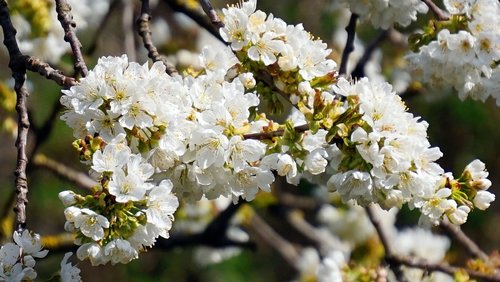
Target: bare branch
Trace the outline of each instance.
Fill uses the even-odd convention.
[[[455,239],[473,256],[481,259],[484,261],[488,261],[489,259],[488,255],[482,251],[476,243],[472,240],[462,231],[460,227],[455,225],[451,223],[447,220],[440,222],[440,225],[451,237]]]
[[[164,250],[168,250],[176,247],[200,245],[214,247],[223,247],[236,246],[253,249],[255,247],[253,243],[249,242],[239,242],[228,238],[226,234],[232,217],[245,202],[240,200],[237,204],[230,205],[222,212],[207,226],[203,232],[189,235],[174,235],[170,238],[166,239],[162,238],[159,239],[155,247]]]
[[[36,154],[33,160],[33,164],[39,167],[43,167],[68,180],[73,182],[79,186],[88,190],[97,185],[97,182],[92,179],[86,174],[75,170],[42,154]]]
[[[166,71],[169,75],[177,73],[175,66],[170,63],[164,56],[160,55],[153,43],[152,38],[152,34],[149,25],[151,18],[149,4],[149,0],[142,0],[141,13],[140,17],[137,20],[137,25],[138,33],[142,38],[144,46],[148,51],[148,57],[152,59],[155,62],[159,61],[163,63],[166,67]]]
[[[245,139],[250,139],[263,140],[272,139],[273,137],[282,136],[284,133],[284,129],[280,129],[278,130],[269,132],[255,133],[247,134],[243,135],[244,140]],[[295,131],[298,132],[303,132],[309,130],[309,125],[307,124],[306,124],[294,127]]]
[[[77,83],[75,79],[71,77],[65,76],[62,72],[51,67],[48,63],[44,62],[39,59],[34,57],[24,56],[23,59],[24,59],[26,68],[31,71],[36,72],[48,79],[55,81],[58,85],[66,87],[70,87],[76,85]]]
[[[339,75],[346,74],[347,66],[348,61],[350,53],[354,50],[354,42],[356,27],[358,16],[357,14],[352,14],[348,24],[345,29],[347,33],[347,38],[345,46],[342,55],[341,63],[339,69]]]
[[[480,279],[483,281],[500,281],[500,274],[496,273],[492,275],[488,275],[483,273],[462,268],[451,266],[441,263],[430,263],[424,260],[418,259],[414,257],[406,257],[398,256],[392,249],[389,243],[389,238],[384,229],[380,221],[376,216],[374,210],[374,204],[372,204],[366,208],[366,210],[370,219],[376,230],[382,244],[386,252],[385,259],[390,266],[397,271],[401,265],[422,269],[428,271],[437,271],[446,273],[452,276],[459,271],[465,271],[471,278]]]
[[[74,67],[76,72],[81,74],[84,78],[88,74],[88,70],[82,55],[81,50],[82,46],[75,32],[76,24],[71,13],[71,7],[66,0],[55,0],[56,4],[56,11],[58,15],[58,19],[60,22],[65,32],[64,40],[70,44],[74,58]]]
[[[199,13],[188,8],[181,4],[179,4],[177,0],[165,0],[163,1],[171,7],[174,11],[180,12],[186,15],[196,22],[199,25],[204,28],[208,31],[215,37],[220,40],[220,41],[225,43],[221,36],[220,35],[217,27],[213,25],[212,24],[210,20],[209,20],[203,15]]]
[[[224,27],[224,25],[223,23],[218,16],[216,12],[212,6],[209,0],[199,0],[199,2],[207,16],[208,16],[212,23],[215,27],[220,28]]]
[[[422,0],[431,10],[435,16],[439,21],[445,21],[449,19],[449,18],[442,9],[441,9],[431,0]]]
[[[6,1],[2,0],[0,3],[0,23],[2,27],[4,35],[4,45],[7,47],[9,55],[9,66],[12,71],[12,76],[15,82],[14,89],[16,93],[16,110],[18,114],[18,131],[16,143],[17,151],[17,161],[15,173],[15,184],[17,196],[14,210],[16,214],[17,223],[16,230],[22,232],[26,227],[26,206],[28,202],[27,193],[28,195],[28,186],[26,173],[26,169],[28,162],[26,150],[28,133],[30,124],[29,121],[27,106],[27,99],[29,94],[25,86],[26,74],[26,68],[23,60],[23,56],[19,48],[15,37],[16,31],[11,22],[9,11]]]
[[[299,271],[298,267],[297,262],[299,258],[299,253],[292,244],[285,239],[274,230],[254,211],[251,219],[249,223],[249,227],[255,232],[270,246],[280,253],[281,255],[288,263]]]
[[[106,27],[110,21],[112,17],[111,17],[114,11],[118,8],[121,1],[119,0],[113,0],[111,3],[107,12],[102,19],[99,24],[99,28],[95,34],[92,38],[91,42],[88,44],[86,44],[88,48],[83,52],[88,55],[93,54],[97,48],[99,39],[101,34],[104,34],[100,31]]]
[[[425,261],[414,258],[395,256],[397,255],[392,255],[386,257],[387,262],[391,264],[405,265],[405,266],[417,268],[432,272],[433,271],[437,271],[449,274],[451,276],[460,271],[465,271],[471,278],[480,279],[481,281],[496,282],[500,281],[500,275],[497,274],[493,275],[488,275],[480,272],[468,270],[465,269],[438,263],[429,263]]]
[[[358,62],[356,66],[352,72],[351,75],[353,79],[360,78],[365,76],[365,72],[364,70],[365,66],[370,59],[373,53],[382,41],[386,38],[389,33],[389,30],[382,30],[377,36],[374,41],[370,43],[367,48],[366,48],[364,53]]]

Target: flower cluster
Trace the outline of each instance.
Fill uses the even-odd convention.
[[[461,224],[465,222],[469,211],[474,205],[482,209],[484,203],[474,204],[469,201],[476,198],[485,200],[488,206],[495,196],[485,190],[492,184],[486,178],[488,174],[483,163],[477,160],[467,166],[462,177],[456,181],[449,173],[445,175],[443,170],[435,161],[443,155],[437,147],[431,148],[427,138],[427,123],[407,112],[401,98],[393,93],[390,85],[386,83],[372,83],[366,78],[352,84],[341,78],[335,87],[337,94],[348,97],[355,96],[360,101],[359,108],[363,115],[358,127],[354,129],[341,149],[344,154],[338,168],[339,172],[333,175],[328,181],[327,186],[331,189],[340,193],[344,202],[354,198],[358,203],[365,204],[376,202],[387,208],[400,206],[404,203],[409,203],[410,208],[419,208],[424,216],[436,225],[444,214],[454,223]],[[354,145],[356,149],[356,154],[346,154]]]
[[[377,83],[364,79],[354,83],[336,77],[333,61],[327,58],[330,52],[320,40],[315,40],[300,26],[287,25],[280,19],[256,10],[256,0],[223,10],[225,26],[219,31],[231,47],[203,50],[200,61],[203,69],[195,75],[170,76],[165,73],[165,67],[159,61],[150,67],[128,61],[126,56],[101,58],[92,71],[75,86],[63,91],[61,102],[67,109],[62,118],[74,129],[75,143],[82,159],[92,166],[91,173],[99,183],[91,195],[85,197],[66,191],[59,195],[66,206],[66,229],[76,233],[76,243],[81,245],[77,253],[80,259],[89,258],[93,264],[127,262],[137,257],[139,252],[152,245],[158,236],[167,237],[179,199],[194,202],[205,197],[210,200],[222,197],[252,200],[260,190],[269,191],[276,174],[285,177],[289,183],[297,184],[302,177],[327,184],[330,189],[339,193],[344,201],[353,200],[362,205],[374,202],[388,208],[408,203],[411,208],[419,208],[427,219],[434,223],[446,216],[456,224],[464,223],[471,207],[486,208],[495,197],[485,190],[489,187],[484,165],[478,161],[471,164],[458,180],[447,174],[434,162],[442,155],[438,148],[431,148],[427,138],[427,124],[407,112],[404,104],[387,83]],[[297,109],[284,124],[268,119],[260,108],[266,106],[276,109],[285,99]]]
[[[138,154],[132,154],[124,142],[113,142],[106,145],[103,150],[99,150],[94,153],[92,163],[92,171],[99,174],[100,184],[95,188],[96,192],[91,196],[84,197],[69,191],[64,191],[59,194],[60,198],[67,207],[64,212],[66,219],[65,230],[76,233],[75,243],[81,245],[77,252],[77,256],[82,260],[88,258],[93,265],[112,263],[126,263],[138,257],[138,253],[148,247],[152,246],[158,236],[168,238],[173,219],[173,214],[178,206],[178,199],[171,193],[172,183],[168,180],[164,180],[157,184],[151,183],[150,179],[155,169]]]
[[[18,281],[33,280],[36,278],[37,274],[34,269],[35,263],[35,258],[44,258],[47,254],[49,250],[42,250],[39,234],[34,234],[27,230],[24,230],[21,234],[15,231],[13,235],[14,243],[8,243],[0,248],[0,281]]]
[[[362,21],[369,21],[373,26],[378,28],[387,29],[391,27],[396,23],[402,26],[408,26],[411,22],[416,20],[418,13],[425,13],[428,11],[428,7],[421,1],[417,0],[369,0],[371,1],[359,0],[352,1],[346,0],[341,0],[340,3],[349,8],[352,13],[359,15]]]
[[[439,22],[431,22],[432,28],[427,28],[423,34],[414,35],[413,42],[418,52],[407,56],[410,63],[410,67],[415,75],[432,86],[437,87],[452,85],[458,92],[460,99],[471,97],[472,99],[484,101],[490,96],[496,99],[498,105],[500,105],[500,68],[499,64],[500,56],[500,17],[500,3],[495,0],[476,0],[472,1],[458,0],[443,1],[451,15],[449,21]]]

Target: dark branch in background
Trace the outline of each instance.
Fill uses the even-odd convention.
[[[26,69],[21,51],[20,51],[15,37],[16,31],[11,22],[9,11],[6,1],[2,0],[0,3],[0,23],[2,27],[4,35],[4,45],[7,47],[9,55],[9,66],[12,71],[12,76],[15,82],[14,89],[16,93],[16,109],[18,116],[18,133],[16,142],[17,152],[17,161],[15,173],[15,185],[17,196],[14,210],[16,214],[17,225],[15,230],[22,232],[26,227],[26,206],[28,202],[27,193],[28,195],[28,186],[26,173],[26,169],[28,161],[26,151],[28,133],[30,124],[29,121],[27,106],[27,99],[29,94],[24,84],[26,79]]]
[[[442,263],[430,263],[424,260],[413,257],[403,257],[398,255],[393,251],[389,242],[389,237],[386,233],[379,219],[376,217],[374,209],[374,204],[372,204],[366,208],[367,213],[374,227],[385,250],[385,254],[384,258],[391,268],[397,271],[401,265],[417,268],[428,271],[437,271],[445,273],[451,276],[460,271],[464,271],[472,278],[477,279],[481,279],[481,281],[496,282],[500,282],[500,274],[489,275],[479,272],[447,265]]]
[[[149,4],[149,0],[142,0],[141,13],[140,17],[137,20],[137,25],[138,33],[142,38],[144,46],[148,51],[148,57],[152,59],[155,62],[161,61],[166,67],[166,72],[170,75],[177,73],[175,66],[170,63],[164,56],[160,55],[153,43],[152,38],[152,34],[149,25],[151,18]]]
[[[122,23],[123,42],[124,53],[127,54],[130,61],[136,61],[137,56],[136,49],[135,41],[134,24],[134,7],[135,1],[122,0],[122,15],[121,19]]]
[[[297,264],[299,257],[299,253],[294,246],[280,235],[264,220],[254,211],[254,213],[249,223],[248,224],[252,231],[259,235],[269,246],[273,248],[286,260],[288,264],[295,268],[298,272],[300,270]]]
[[[177,0],[164,0],[165,3],[168,4],[171,9],[177,12],[180,12],[186,15],[196,22],[199,25],[208,31],[214,36],[222,42],[224,42],[224,41],[220,35],[218,29],[203,15],[199,13],[188,8],[181,4],[179,4]]]
[[[445,21],[449,19],[449,18],[442,9],[441,9],[431,0],[422,0],[431,10],[435,16],[439,21]]]
[[[88,70],[83,58],[81,51],[82,45],[77,37],[75,32],[76,24],[71,13],[71,7],[66,0],[55,0],[56,4],[56,11],[58,15],[58,19],[63,27],[65,33],[64,40],[70,44],[75,61],[74,60],[74,65],[75,71],[79,73],[84,77],[88,75]]]
[[[221,28],[225,26],[218,16],[216,12],[212,6],[209,0],[199,0],[199,2],[204,11],[207,15],[211,21],[213,26],[214,26],[220,29]]]
[[[98,183],[95,181],[86,174],[82,172],[77,171],[65,165],[54,160],[49,158],[42,154],[36,154],[33,159],[33,165],[50,170],[57,175],[68,180],[85,189],[89,190]]]
[[[227,237],[226,232],[229,226],[232,217],[244,203],[241,199],[237,204],[233,204],[229,206],[223,211],[207,226],[203,232],[195,234],[185,235],[174,235],[168,239],[160,238],[154,247],[164,250],[169,250],[177,247],[190,246],[199,246],[199,245],[219,248],[224,247],[236,246],[253,249],[255,248],[254,244],[250,242],[241,242],[232,240]]]
[[[370,59],[373,53],[382,41],[386,38],[389,33],[389,31],[388,30],[384,30],[379,33],[375,39],[366,49],[364,53],[358,62],[351,74],[352,79],[358,79],[364,77],[365,77],[365,71],[364,69],[367,63]]]
[[[440,223],[440,225],[450,237],[456,239],[471,255],[484,261],[488,261],[489,259],[488,255],[482,251],[476,243],[472,240],[462,231],[460,227],[453,224],[446,220]]]
[[[119,8],[120,0],[113,0],[111,3],[107,12],[101,21],[95,34],[92,38],[92,40],[87,49],[85,52],[88,56],[94,53],[97,48],[99,39],[101,34],[104,34],[101,31],[104,27],[108,25],[109,22],[112,17],[111,16],[118,6]]]
[[[358,16],[357,14],[352,14],[350,18],[349,22],[345,29],[347,33],[347,38],[345,46],[342,54],[341,63],[339,69],[339,75],[347,74],[346,73],[347,65],[349,56],[350,54],[354,49],[354,43],[356,27]]]

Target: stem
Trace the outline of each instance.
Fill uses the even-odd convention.
[[[149,4],[149,0],[142,0],[141,13],[140,17],[137,20],[137,26],[138,32],[141,37],[143,41],[144,46],[148,52],[148,57],[152,59],[155,62],[161,61],[165,65],[167,74],[171,75],[177,72],[174,65],[167,61],[165,57],[160,55],[157,49],[154,45],[152,39],[152,34],[149,25],[151,18]]]
[[[28,133],[30,124],[29,121],[27,106],[27,99],[29,94],[25,86],[26,74],[26,68],[23,60],[23,56],[18,46],[15,36],[17,32],[13,26],[10,18],[9,11],[6,1],[2,0],[0,3],[0,23],[2,27],[4,35],[4,45],[7,47],[9,55],[9,67],[12,72],[12,76],[15,82],[14,89],[16,93],[16,109],[18,116],[18,130],[16,142],[17,152],[17,160],[15,173],[15,183],[17,198],[16,198],[14,210],[16,214],[17,223],[16,230],[21,233],[26,227],[26,206],[28,202],[27,196],[28,192],[28,186],[26,173],[26,169],[28,161],[26,151]]]
[[[356,27],[358,16],[357,14],[352,14],[348,24],[345,29],[347,33],[347,38],[344,50],[343,50],[341,62],[339,69],[339,75],[346,74],[346,72],[348,60],[350,54],[354,49],[354,43]]]

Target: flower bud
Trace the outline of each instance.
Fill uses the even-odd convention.
[[[489,192],[485,191],[478,191],[474,199],[473,200],[474,205],[478,208],[482,210],[484,210],[488,208],[490,206],[491,202],[495,200],[495,195]]]
[[[76,198],[76,194],[72,191],[70,191],[66,190],[68,191],[63,191],[58,194],[59,198],[63,203],[66,207],[70,206],[76,203],[77,202]]]
[[[466,222],[469,211],[470,213],[470,209],[468,206],[462,205],[456,209],[451,213],[448,214],[448,217],[453,224],[460,225]]]

